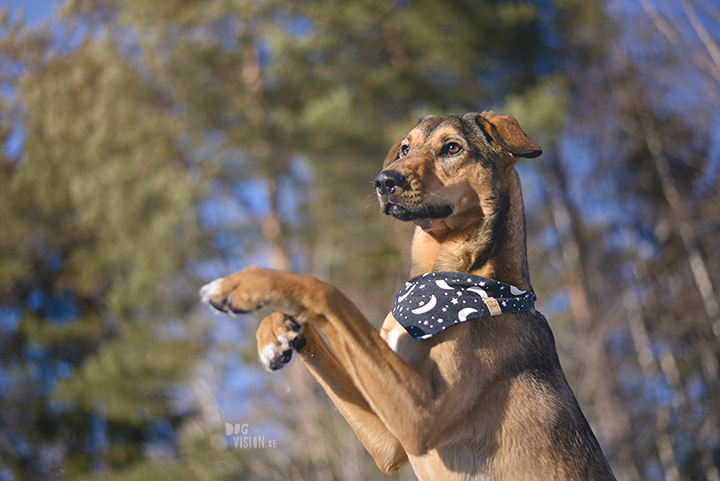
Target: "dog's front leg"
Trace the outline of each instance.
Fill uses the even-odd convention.
[[[201,294],[204,300],[220,311],[228,313],[252,311],[268,304],[297,314],[297,320],[303,325],[310,321],[315,322],[327,336],[342,366],[361,395],[408,454],[421,456],[448,436],[448,429],[452,424],[461,422],[465,413],[460,410],[441,409],[455,398],[461,407],[470,400],[461,399],[463,393],[473,392],[466,387],[477,380],[475,374],[453,379],[452,386],[446,386],[441,394],[436,395],[432,380],[432,362],[425,366],[410,366],[391,350],[354,304],[335,287],[312,277],[256,267],[249,267],[239,272],[214,281],[203,288]]]
[[[388,473],[396,471],[407,461],[407,456],[399,442],[386,428],[360,393],[334,353],[317,330],[312,322],[301,325],[294,317],[284,313],[276,312],[262,320],[256,333],[259,357],[265,368],[273,371],[281,368],[290,361],[293,351],[296,350],[301,360],[324,388],[340,412],[345,418],[382,471]]]

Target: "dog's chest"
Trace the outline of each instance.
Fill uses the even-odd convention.
[[[396,353],[406,362],[410,364],[421,363],[426,360],[429,354],[430,343],[417,340],[410,336],[406,329],[398,323],[397,323],[390,313],[386,319],[379,333],[381,337],[395,353]]]
[[[398,348],[400,340],[403,335],[407,335],[407,331],[403,327],[397,323],[389,330],[385,330],[384,327],[380,332],[380,334],[383,339],[394,352],[398,353]]]

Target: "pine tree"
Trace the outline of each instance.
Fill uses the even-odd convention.
[[[147,84],[107,39],[86,40],[68,52],[51,45],[48,31],[30,32],[5,24],[10,34],[3,39],[3,71],[12,73],[9,95],[3,98],[3,123],[13,128],[4,132],[4,140],[17,146],[3,162],[0,195],[3,227],[0,231],[3,371],[7,377],[2,389],[2,405],[8,409],[2,419],[3,464],[20,479],[74,478],[85,472],[102,472],[152,456],[175,456],[177,448],[172,431],[184,414],[170,408],[174,384],[186,379],[203,344],[191,339],[183,318],[188,309],[188,276],[180,271],[196,239],[195,210],[198,188],[177,148],[172,113],[152,85]]]

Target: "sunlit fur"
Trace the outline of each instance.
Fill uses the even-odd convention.
[[[339,289],[308,276],[251,267],[208,285],[202,296],[221,312],[248,312],[268,303],[288,313],[276,313],[262,321],[257,334],[260,353],[280,352],[290,343],[337,406],[382,471],[390,473],[409,461],[420,480],[608,480],[615,479],[560,367],[552,333],[545,318],[536,311],[509,313],[459,324],[425,341],[415,340],[388,314],[379,334],[358,309]],[[382,212],[417,224],[412,244],[412,275],[447,270],[473,273],[531,290],[526,253],[525,222],[520,183],[513,164],[521,157],[537,157],[541,152],[511,116],[488,113],[424,118],[391,149],[376,183]]]

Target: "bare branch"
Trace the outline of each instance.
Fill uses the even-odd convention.
[[[679,36],[669,23],[659,14],[653,3],[649,0],[639,0],[642,7],[660,32],[675,46],[679,46],[680,40]]]
[[[694,8],[688,0],[679,0],[690,22],[699,38],[703,43],[714,63],[716,71],[720,72],[720,49],[708,32],[697,15]]]

